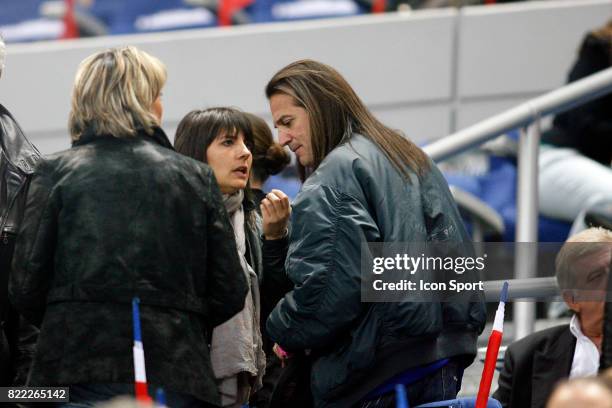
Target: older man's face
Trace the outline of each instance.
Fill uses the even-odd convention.
[[[596,252],[586,255],[574,262],[571,268],[574,277],[575,277],[576,300],[581,301],[587,301],[592,300],[597,301],[606,300],[600,296],[604,296],[607,289],[608,278],[612,253],[612,243]]]
[[[572,267],[572,272],[576,279],[576,283],[575,288],[572,288],[573,295],[571,300],[567,299],[568,306],[578,314],[584,333],[589,332],[595,336],[603,330],[604,310],[608,281],[612,256],[612,244],[599,251],[585,256],[574,263]]]

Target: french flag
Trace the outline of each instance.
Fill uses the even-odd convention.
[[[491,334],[489,340],[480,384],[476,402],[475,408],[486,408],[499,351],[503,335],[503,326],[505,310],[505,304],[507,300],[508,290],[508,282],[504,282],[501,293],[499,305],[497,309]]]
[[[135,297],[132,301],[133,327],[134,335],[133,358],[134,362],[135,384],[135,393],[137,401],[147,404],[151,404],[152,398],[148,395],[146,375],[145,367],[144,350],[142,341],[140,320],[139,307],[139,298]]]

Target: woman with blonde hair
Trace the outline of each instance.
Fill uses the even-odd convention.
[[[64,406],[89,406],[117,395],[134,393],[133,341],[131,301],[139,297],[146,370],[151,395],[157,386],[165,389],[170,407],[217,406],[219,402],[207,342],[212,328],[226,321],[242,309],[247,289],[246,282],[237,258],[233,235],[213,173],[207,166],[175,152],[160,126],[162,114],[161,94],[166,78],[165,68],[159,60],[131,46],[97,53],[85,59],[78,68],[73,93],[69,124],[73,145],[71,149],[49,156],[38,167],[31,182],[22,230],[17,241],[10,290],[11,301],[33,323],[40,326],[40,335],[29,381],[31,386],[70,386],[70,402]]]

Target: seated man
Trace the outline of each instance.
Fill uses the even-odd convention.
[[[564,300],[574,313],[569,325],[558,326],[532,334],[510,345],[506,351],[504,366],[499,378],[499,388],[493,395],[506,408],[544,408],[549,397],[556,383],[563,379],[584,377],[596,375],[599,367],[602,339],[605,297],[612,252],[612,232],[601,228],[591,228],[569,238],[560,250],[555,263],[557,281]]]

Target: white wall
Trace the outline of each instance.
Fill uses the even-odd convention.
[[[565,76],[584,33],[612,18],[612,0],[576,0],[536,2],[483,7],[421,11],[408,14],[390,14],[342,19],[189,31],[148,35],[97,38],[62,42],[9,45],[5,76],[0,81],[0,102],[13,112],[27,133],[42,152],[49,153],[69,146],[66,125],[69,110],[71,84],[79,62],[87,55],[110,47],[131,44],[140,47],[162,59],[168,67],[169,77],[164,94],[165,113],[164,124],[171,138],[179,119],[192,108],[218,105],[233,105],[269,117],[263,89],[270,77],[281,67],[298,58],[314,58],[330,64],[343,73],[362,98],[382,120],[420,143],[438,138],[522,101],[563,84]]]

